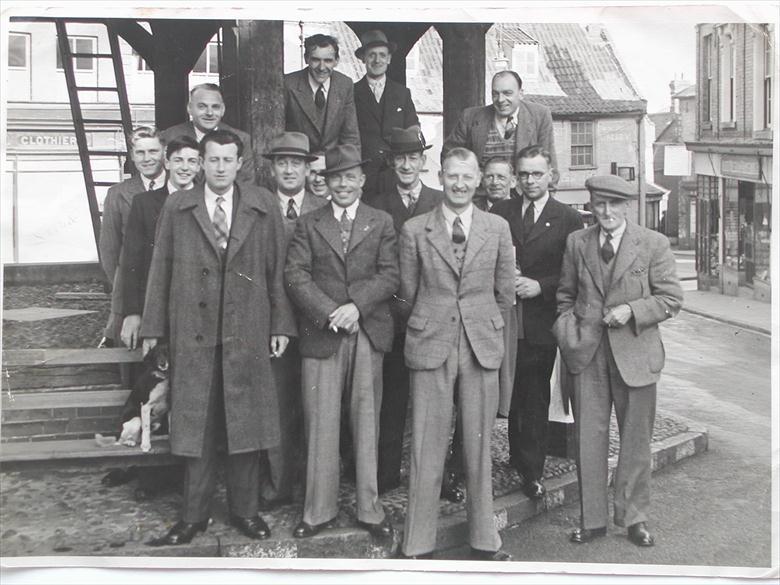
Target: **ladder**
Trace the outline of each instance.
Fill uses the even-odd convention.
[[[129,137],[132,130],[132,123],[122,61],[117,34],[107,22],[102,22],[106,26],[109,43],[109,53],[84,53],[74,52],[71,48],[66,26],[68,19],[54,19],[56,28],[59,48],[66,80],[71,111],[86,190],[92,225],[98,254],[101,222],[101,214],[97,200],[96,187],[109,187],[116,183],[95,180],[91,157],[127,157],[131,147]],[[81,86],[77,84],[74,60],[80,57],[99,59],[111,59],[113,66],[115,87],[103,86]],[[115,93],[118,97],[120,118],[101,118],[85,117],[81,105],[80,92],[92,92]],[[106,127],[113,130],[120,129],[125,139],[125,150],[102,150],[90,149],[87,139],[87,131],[106,131]]]

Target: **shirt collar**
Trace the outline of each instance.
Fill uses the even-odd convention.
[[[534,207],[535,212],[538,216],[544,208],[546,204],[549,199],[549,192],[546,192],[543,196],[533,201]],[[523,195],[523,214],[531,202],[532,201]]]
[[[294,195],[290,196],[284,194],[278,190],[276,192],[278,198],[281,204],[285,212],[288,205],[288,202],[291,198],[294,202],[295,207],[299,210],[301,209],[305,191],[305,187]]]
[[[337,221],[340,221],[344,212],[344,209],[346,209],[348,218],[354,221],[356,215],[356,211],[360,202],[360,198],[358,198],[349,206],[345,208],[339,206],[335,202],[331,201],[331,205],[333,214]]]
[[[454,221],[459,216],[465,232],[468,233],[472,220],[474,207],[473,203],[469,204],[468,208],[459,214],[457,214],[443,203],[441,205],[443,214],[446,221],[451,228]]]
[[[379,86],[381,87],[385,85],[386,79],[386,75],[387,74],[383,75],[379,78],[371,78],[367,76],[367,81],[369,85],[369,86],[373,87],[374,86]]]
[[[421,192],[422,186],[422,182],[418,179],[415,186],[409,189],[405,188],[400,185],[397,185],[397,189],[400,195],[413,198],[416,201],[419,197]]]
[[[166,176],[164,168],[158,176],[151,178],[141,175],[141,180],[145,190],[149,190],[149,186],[152,180],[154,181],[154,189],[161,188],[165,183]]]
[[[204,184],[204,191],[206,199],[215,202],[218,197],[224,198],[226,202],[228,202],[232,204],[232,200],[234,192],[234,185],[231,185],[228,191],[221,195],[216,194],[209,188],[208,184]]]
[[[307,70],[307,78],[311,89],[313,93],[316,93],[320,85],[317,81],[316,82],[311,75]],[[322,83],[323,89],[327,97],[331,80],[331,76],[330,76]]]
[[[612,241],[617,242],[621,239],[626,229],[627,225],[627,220],[624,219],[623,224],[611,233],[611,237]],[[603,242],[606,238],[606,232],[600,228],[600,240]]]
[[[169,179],[166,184],[167,185],[168,193],[171,194],[177,191],[182,190],[189,190],[193,188],[194,187],[194,183],[190,183],[189,187],[185,189],[180,189],[173,184]]]

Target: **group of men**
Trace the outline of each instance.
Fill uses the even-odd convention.
[[[646,526],[655,386],[664,359],[657,324],[679,311],[682,297],[667,239],[626,221],[629,200],[636,196],[631,185],[613,175],[588,179],[596,225],[584,230],[578,212],[551,197],[557,178],[550,110],[522,99],[522,79],[512,71],[499,72],[492,80],[492,105],[467,109],[442,147],[441,192],[422,184],[426,145],[409,90],[386,76],[395,46],[379,31],[368,31],[355,54],[366,64],[366,76],[356,83],[336,71],[340,46],[335,38],[319,34],[305,39],[306,69],[285,76],[286,130],[268,144],[273,189],[256,186],[249,136],[223,123],[224,105],[218,86],[206,84],[192,89],[188,106],[191,121],[160,133],[143,127],[131,135],[132,157],[140,174],[109,190],[105,206],[100,258],[115,288],[107,337],[147,351],[164,339],[172,357],[170,449],[185,460],[182,518],[152,545],[182,545],[207,528],[219,445],[226,448],[229,522],[250,538],[268,538],[271,531],[259,513],[293,501],[293,487],[305,476],[303,515],[292,536],[306,539],[333,525],[337,516],[341,459],[354,460],[358,524],[378,538],[392,537],[395,530],[381,504],[380,494],[399,485],[407,407],[412,402],[409,495],[401,557],[430,559],[435,548],[439,498],[463,500],[454,468],[464,474],[472,556],[481,560],[508,560],[493,519],[491,437],[497,413],[509,416],[510,461],[523,477],[523,489],[530,498],[542,498],[550,381],[558,347],[573,379],[582,508],[582,526],[571,535],[572,542],[586,542],[606,532],[608,414],[614,401],[623,439],[616,480],[614,523],[628,526],[630,540],[644,547],[654,542]]]

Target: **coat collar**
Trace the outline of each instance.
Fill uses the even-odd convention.
[[[334,216],[330,205],[326,205],[315,211],[319,216],[315,224],[315,228],[322,236],[341,260],[345,262],[345,256],[342,244],[340,227]],[[348,249],[348,254],[352,252],[366,237],[374,227],[376,217],[371,212],[367,205],[361,202],[357,207],[354,221],[353,221]]]
[[[452,249],[452,245],[445,223],[445,219],[440,206],[437,206],[432,213],[429,214],[425,227],[427,234],[427,238],[433,247],[453,271],[456,276],[460,276],[460,271]],[[472,222],[472,231],[474,226]]]
[[[635,224],[628,222],[616,255],[611,280],[613,284],[619,281],[635,260],[641,247],[641,235]],[[606,297],[608,292],[604,290],[601,274],[602,262],[600,254],[599,237],[599,226],[595,225],[586,229],[583,239],[584,245],[581,250],[587,268],[595,284],[602,296]]]
[[[126,188],[118,191],[128,205],[132,205],[132,198],[137,194],[146,191],[142,180],[139,173],[127,179]]]
[[[308,80],[308,67],[295,73],[290,88],[300,107],[318,133],[320,132],[314,99]],[[328,104],[330,104],[334,89],[333,79],[331,77],[331,83],[328,98]],[[328,105],[326,110],[330,111],[330,106]]]

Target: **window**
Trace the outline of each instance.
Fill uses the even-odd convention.
[[[9,33],[8,58],[8,67],[12,69],[27,69],[29,66],[29,45],[30,35],[22,33]]]
[[[513,48],[511,57],[512,69],[518,73],[524,79],[536,79],[538,76],[538,45],[534,44],[515,44]]]
[[[593,146],[593,121],[571,121],[571,167],[594,167]]]
[[[417,74],[419,67],[419,45],[415,44],[412,48],[407,55],[406,60],[406,71],[407,75],[412,76]]]
[[[735,81],[736,51],[734,39],[730,30],[723,32],[720,38],[721,42],[720,49],[720,119],[721,123],[733,123],[735,112]]]
[[[136,71],[152,71],[151,67],[149,67],[146,61],[133,49],[132,54],[136,61]]]
[[[209,74],[219,74],[219,44],[216,42],[210,42],[199,58],[192,70],[194,73]]]
[[[763,128],[771,128],[772,124],[772,92],[773,70],[773,62],[772,31],[767,24],[762,29],[763,37],[763,100]]]
[[[71,53],[96,53],[97,37],[79,37],[71,36],[68,37]],[[92,57],[75,57],[75,72],[91,72],[95,70],[95,59]],[[58,41],[56,53],[56,68],[63,71],[63,63],[62,56],[59,49],[59,43]]]
[[[703,107],[702,118],[703,122],[711,122],[711,97],[712,75],[712,35],[708,34],[703,37],[702,68],[704,72],[704,77],[702,91],[702,103]]]

